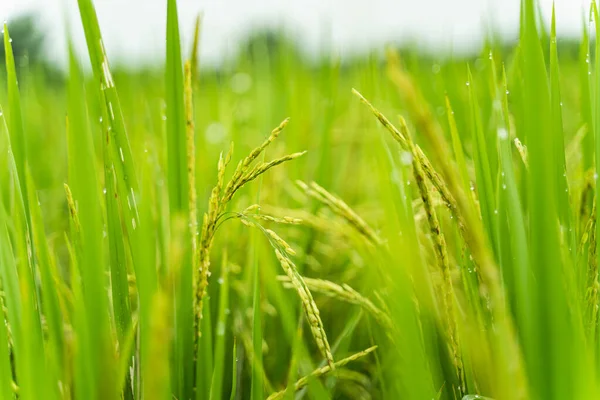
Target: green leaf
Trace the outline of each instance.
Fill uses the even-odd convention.
[[[234,337],[234,341],[232,355],[232,380],[230,395],[230,400],[234,400],[236,398],[237,392],[237,383],[239,378],[238,375],[237,366],[238,362],[237,357],[237,341]]]
[[[167,0],[167,42],[166,65],[166,117],[167,151],[168,159],[167,170],[170,206],[172,213],[188,210],[188,183],[186,134],[185,125],[184,92],[184,81],[179,29],[177,7],[176,0]]]
[[[63,319],[59,304],[57,289],[57,268],[50,254],[50,250],[46,237],[39,200],[35,192],[35,186],[29,170],[27,170],[27,177],[29,192],[29,203],[31,206],[31,226],[35,249],[36,251],[41,282],[42,309],[48,329],[46,350],[49,358],[47,364],[48,370],[47,375],[58,382],[66,380],[64,376],[66,365],[64,345],[64,340]]]
[[[256,246],[257,239],[255,232],[251,232],[254,245],[254,251],[252,251],[251,264],[253,278],[252,283],[253,290],[252,311],[253,309],[252,326],[252,342],[253,344],[251,390],[251,399],[254,400],[264,399],[263,364],[263,340],[261,302],[261,278]]]
[[[475,149],[473,157],[475,162],[475,169],[477,181],[477,190],[482,216],[490,241],[497,250],[496,225],[496,211],[493,180],[490,167],[490,160],[487,146],[487,142],[482,125],[481,118],[481,112],[476,96],[474,86],[474,80],[469,68],[467,81],[469,97],[469,101],[471,109],[471,128],[475,138]]]
[[[227,336],[227,324],[229,305],[229,267],[226,251],[223,256],[221,276],[219,279],[219,289],[220,295],[215,333],[216,337],[214,355],[214,363],[211,382],[210,397],[211,400],[218,400],[223,398],[223,383],[225,352],[225,348]]]
[[[177,7],[176,0],[167,0],[167,27],[166,34],[167,38],[165,84],[167,161],[166,166],[169,206],[171,217],[181,214],[187,215],[189,209],[188,196],[189,188],[187,162],[186,127],[184,103],[184,80]],[[180,398],[189,398],[193,397],[194,379],[194,345],[198,339],[194,339],[194,323],[192,281],[192,257],[187,253],[180,273],[179,292],[177,296],[175,317],[177,332],[175,339],[174,364],[176,377],[173,383],[176,396]],[[196,369],[203,368],[200,363]]]
[[[27,217],[29,222],[29,207],[27,203],[27,189],[25,177],[25,168],[27,156],[26,149],[26,137],[24,129],[20,94],[18,84],[14,56],[12,48],[12,42],[6,22],[3,28],[3,33],[5,57],[5,62],[7,78],[8,99],[9,109],[8,124],[10,136],[10,140],[17,173],[19,177],[20,187],[25,203],[25,210]]]

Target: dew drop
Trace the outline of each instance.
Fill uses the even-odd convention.
[[[411,164],[413,160],[413,157],[411,153],[407,151],[403,151],[400,156],[401,161],[403,165],[407,166]]]
[[[218,282],[218,284],[222,285],[224,283],[224,279],[223,278],[219,278],[217,282]]]
[[[502,128],[499,128],[497,132],[498,138],[502,140],[506,140],[508,137],[508,132],[505,128],[501,127]]]

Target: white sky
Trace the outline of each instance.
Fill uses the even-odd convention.
[[[201,54],[204,62],[214,62],[233,51],[240,38],[256,26],[283,26],[297,36],[308,49],[316,50],[329,41],[341,54],[381,46],[387,42],[413,39],[425,46],[442,46],[447,48],[466,49],[480,42],[485,28],[491,22],[507,36],[516,36],[520,0],[178,0],[181,30],[185,41],[189,41],[197,12],[204,12]],[[166,0],[95,0],[101,28],[109,56],[113,59],[148,61],[164,53]],[[69,21],[78,49],[84,49],[84,38],[78,17],[77,0],[0,0],[0,20],[9,20],[13,16],[28,10],[38,11],[43,27],[48,33],[49,56],[60,62],[65,62],[65,20]],[[558,34],[576,35],[580,33],[583,16],[587,11],[591,0],[556,0]],[[551,15],[552,0],[539,0],[546,19]]]

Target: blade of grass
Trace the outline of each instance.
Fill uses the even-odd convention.
[[[575,236],[571,224],[571,210],[569,200],[569,188],[567,180],[563,123],[563,105],[560,87],[560,79],[559,62],[557,46],[556,27],[556,17],[555,8],[553,5],[550,40],[550,92],[552,119],[552,124],[555,147],[556,164],[554,170],[556,182],[556,197],[558,200],[557,208],[558,207],[561,224],[564,226],[565,236],[569,242],[569,246],[572,250],[573,257],[575,256],[576,246]]]
[[[487,229],[488,236],[495,250],[497,248],[495,206],[492,178],[490,167],[490,160],[481,120],[481,111],[475,93],[473,76],[469,67],[467,81],[469,97],[469,102],[471,110],[471,128],[475,138],[476,150],[473,155],[476,168],[475,168],[477,180],[477,190],[482,218]]]
[[[498,145],[501,176],[500,184],[502,188],[500,192],[502,203],[507,208],[503,211],[506,215],[509,233],[509,238],[504,238],[504,242],[510,247],[512,259],[506,261],[509,270],[510,279],[505,279],[509,292],[514,294],[515,305],[520,305],[513,308],[516,312],[516,319],[520,328],[520,336],[526,347],[530,346],[533,316],[531,308],[531,299],[529,290],[532,280],[531,272],[529,268],[529,251],[525,221],[525,216],[522,208],[518,186],[513,165],[513,160],[511,148],[511,130],[510,125],[505,125],[507,136],[498,138]],[[508,124],[508,103],[506,73],[503,71],[503,80],[502,111],[504,124]]]
[[[264,386],[262,373],[263,369],[263,337],[261,315],[262,317],[261,306],[261,282],[257,251],[257,246],[254,244],[251,258],[252,262],[253,286],[253,292],[252,308],[253,312],[252,325],[253,358],[251,386],[251,399],[255,400],[264,399]],[[256,235],[253,231],[252,236],[253,242],[256,243]]]
[[[103,223],[100,217],[101,213],[101,205],[99,195],[100,185],[97,179],[96,156],[93,140],[89,127],[87,111],[81,99],[85,98],[83,87],[83,76],[71,43],[69,43],[69,67],[67,144],[69,163],[69,185],[79,205],[80,218],[84,219],[83,224],[95,234],[98,230],[104,231]],[[121,235],[121,227],[119,222],[112,170],[106,162],[105,177],[105,193],[107,216],[112,303],[118,342],[122,342],[126,332],[131,323],[131,317],[123,241],[119,239]],[[95,260],[95,264],[102,265],[103,259],[101,255],[104,249],[96,236],[89,239],[94,241],[89,243],[91,253],[89,258]]]
[[[184,104],[184,76],[181,49],[177,5],[175,0],[167,0],[167,17],[166,36],[167,42],[165,80],[167,163],[166,169],[169,204],[171,217],[179,213],[187,214],[189,210],[189,191],[185,109]],[[176,395],[180,398],[193,398],[195,356],[199,350],[195,348],[198,339],[196,330],[200,327],[201,321],[195,321],[193,310],[193,290],[192,283],[194,274],[191,255],[187,254],[183,263],[180,276],[181,280],[178,284],[179,290],[175,304],[176,310],[175,317],[177,333],[175,339],[174,359],[175,375],[173,382]],[[202,361],[199,357],[197,361],[197,369],[203,368]],[[201,389],[208,391],[208,387]]]
[[[0,320],[0,390],[0,396],[5,399],[14,399],[13,384],[14,386],[13,378],[10,354],[10,345],[8,327],[8,320],[6,317],[6,313],[3,312],[3,316]],[[4,299],[2,300],[2,308],[6,307]]]
[[[29,192],[29,203],[31,206],[31,226],[40,274],[43,317],[48,327],[46,351],[48,355],[47,366],[48,370],[47,374],[52,379],[58,381],[64,381],[64,373],[66,365],[64,345],[64,341],[63,320],[59,305],[55,276],[56,267],[53,260],[50,255],[50,251],[43,224],[41,207],[36,193],[31,172],[27,169],[27,177]]]
[[[99,85],[94,89],[99,91],[101,99],[103,120],[106,133],[104,144],[107,148],[106,154],[114,166],[123,223],[129,236],[139,222],[136,197],[139,191],[139,185],[136,172],[133,163],[133,158],[117,90],[115,86],[106,54],[95,9],[91,0],[78,0],[79,9],[95,80]]]
[[[185,123],[183,63],[181,53],[177,6],[176,0],[167,0],[167,42],[166,65],[166,99],[167,147],[168,161],[167,170],[170,207],[172,212],[185,211],[188,207],[188,194],[187,161],[185,155],[187,151]]]
[[[0,226],[4,227],[0,233],[6,236],[0,237],[0,246],[3,250],[3,283],[6,282],[9,298],[14,304],[9,303],[8,315],[13,334],[15,368],[17,382],[21,385],[20,397],[26,400],[39,398],[43,395],[52,400],[58,397],[58,388],[53,381],[57,377],[50,374],[43,374],[48,360],[44,345],[41,322],[42,318],[38,292],[36,286],[31,233],[28,222],[29,215],[27,207],[28,200],[20,189],[26,187],[25,176],[20,178],[11,145],[10,134],[3,116],[0,116],[3,128],[2,144],[5,150],[2,157],[11,177],[11,185],[2,189],[8,190],[13,197],[8,209],[2,207],[0,213]],[[11,109],[20,108],[20,104],[12,102]],[[8,34],[5,26],[5,43]],[[14,85],[16,89],[16,76],[10,76],[15,80]]]
[[[226,252],[224,252],[222,257],[222,271],[219,280],[219,288],[220,292],[218,310],[216,325],[216,339],[214,353],[214,366],[212,372],[212,376],[210,392],[210,400],[218,400],[223,398],[223,383],[225,350],[227,327],[227,311],[229,308],[229,266]]]
[[[19,90],[14,55],[12,47],[12,40],[9,33],[8,25],[4,22],[3,33],[7,86],[9,111],[8,122],[10,140],[17,172],[19,177],[20,187],[24,199],[28,199],[25,175],[25,166],[27,157],[26,140],[27,140],[23,124],[23,119],[21,103],[21,96]],[[30,218],[29,213],[29,206],[25,200],[25,211],[28,222]]]
[[[78,67],[71,50],[70,65],[72,76],[69,86],[69,126],[67,134],[69,157],[69,180],[73,196],[78,205],[78,217],[81,231],[79,245],[77,251],[78,264],[86,267],[81,269],[82,291],[84,306],[80,311],[88,315],[80,317],[78,327],[82,336],[82,347],[77,356],[90,363],[91,372],[85,378],[93,380],[84,386],[89,390],[85,395],[92,399],[107,396],[114,389],[115,377],[111,372],[113,346],[110,334],[110,326],[108,302],[105,292],[105,267],[103,254],[102,235],[104,228],[101,217],[100,186],[96,179],[95,156],[88,128],[85,108],[81,106],[82,92],[81,87],[82,83]],[[110,121],[106,122],[114,131],[111,139],[106,138],[112,143],[126,137],[117,96],[105,56],[95,13],[91,0],[81,0],[79,6],[95,77],[102,84],[98,87],[106,108],[110,107],[111,113]],[[128,142],[124,150],[131,160]],[[108,121],[108,112],[104,110],[104,118]],[[123,327],[120,320],[118,330],[122,332]],[[108,180],[107,185],[111,185],[113,180]],[[124,163],[117,163],[122,169]],[[91,324],[87,329],[83,324]],[[119,302],[120,297],[114,299]]]
[[[446,96],[446,110],[454,153],[458,166],[459,173],[462,180],[464,192],[468,194],[472,190],[471,188],[470,179],[467,170],[467,165],[460,136],[458,130],[453,110],[448,96]],[[471,204],[471,207],[475,207],[474,205],[472,196],[467,196]]]
[[[590,77],[591,73],[591,64],[589,31],[587,27],[588,22],[584,15],[582,23],[582,39],[579,52],[579,73],[580,95],[581,112],[583,121],[587,128],[587,132],[581,144],[581,150],[583,157],[583,170],[586,171],[594,166],[594,137],[593,133],[592,100]]]
[[[213,344],[212,319],[210,295],[206,295],[203,301],[202,319],[200,320],[201,328],[201,334],[198,340],[198,362],[196,368],[196,399],[199,400],[209,399],[210,395],[211,382],[214,369],[214,357],[213,353],[214,349]]]
[[[191,67],[191,74],[192,82],[194,86],[198,83],[199,55],[201,34],[202,18],[202,14],[198,14],[195,21],[192,49],[190,56]]]
[[[170,392],[168,368],[168,358],[170,341],[168,332],[169,324],[168,302],[159,287],[159,282],[156,252],[147,250],[156,248],[157,242],[157,233],[155,229],[155,213],[156,195],[154,191],[154,182],[156,178],[148,160],[144,160],[147,164],[142,177],[142,192],[140,198],[140,226],[136,231],[138,248],[144,250],[139,252],[139,262],[134,264],[137,290],[139,301],[138,311],[140,328],[139,333],[142,387],[144,388],[143,396],[153,396],[158,399]]]
[[[537,24],[537,15],[534,0],[524,0],[522,4],[523,18],[521,30],[523,51],[523,76],[526,83],[524,87],[524,127],[528,150],[529,172],[528,200],[530,235],[530,267],[536,279],[534,286],[530,288],[530,296],[534,303],[533,312],[536,317],[535,330],[529,343],[535,344],[526,351],[532,351],[528,356],[528,366],[531,379],[533,396],[544,398],[560,398],[574,396],[573,387],[576,369],[574,361],[577,354],[572,342],[568,338],[573,337],[573,327],[566,323],[569,318],[567,298],[571,294],[566,292],[563,279],[558,228],[556,223],[558,216],[556,192],[557,183],[552,172],[558,163],[556,159],[556,137],[551,125],[552,112],[548,77]]]
[[[230,400],[235,400],[237,395],[237,389],[238,375],[237,366],[238,362],[237,355],[237,341],[234,337],[233,349],[232,354],[232,381],[230,395]]]

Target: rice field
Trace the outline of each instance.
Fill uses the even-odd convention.
[[[201,19],[196,26],[193,46],[182,47],[176,0],[165,1],[167,51],[160,66],[135,69],[109,63],[101,32],[92,0],[77,0],[89,53],[77,55],[71,46],[65,79],[50,84],[39,71],[14,58],[9,24],[2,30],[6,63],[0,82],[0,292],[4,323],[0,325],[0,399],[186,399],[494,399],[587,399],[600,397],[599,250],[596,195],[600,146],[600,42],[594,39],[600,23],[595,1],[582,23],[580,42],[566,45],[556,38],[555,17],[545,26],[535,0],[522,0],[518,42],[506,47],[491,35],[477,56],[425,55],[414,49],[389,48],[348,59],[325,53],[310,60],[283,37],[257,39],[218,68],[205,68],[198,56]]]

